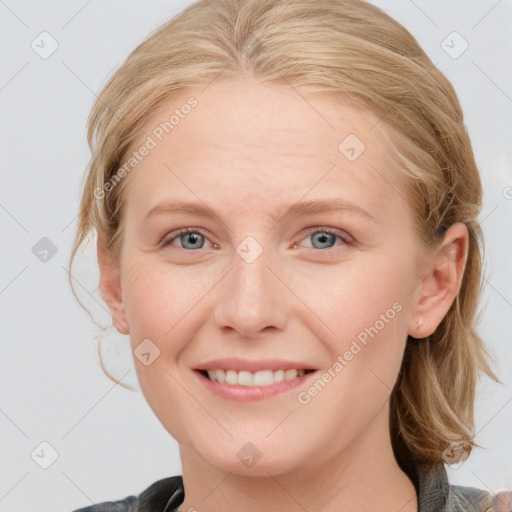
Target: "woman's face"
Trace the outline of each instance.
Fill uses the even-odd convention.
[[[382,121],[368,113],[364,114],[324,93],[314,93],[281,85],[263,85],[249,79],[238,82],[212,84],[205,89],[193,89],[166,104],[146,123],[131,151],[148,148],[127,178],[123,252],[120,266],[121,312],[116,321],[119,328],[130,335],[137,375],[145,398],[165,428],[204,463],[242,474],[264,475],[288,472],[306,463],[313,466],[349,450],[368,450],[368,462],[379,443],[388,441],[388,401],[400,367],[407,336],[412,328],[417,285],[421,282],[420,249],[413,234],[412,217],[397,179]],[[191,229],[192,235],[178,232],[182,228]],[[219,382],[206,377],[207,369]]]

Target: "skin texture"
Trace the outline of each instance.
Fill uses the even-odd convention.
[[[416,511],[416,495],[412,483],[396,464],[389,436],[389,397],[399,371],[408,334],[418,339],[432,333],[447,312],[459,288],[464,267],[468,235],[465,226],[457,223],[446,232],[442,245],[427,252],[415,239],[411,210],[403,197],[383,121],[329,95],[245,79],[234,82],[215,82],[206,88],[194,88],[164,104],[144,125],[135,148],[192,95],[199,103],[128,175],[123,229],[124,243],[120,267],[116,266],[98,238],[102,294],[112,313],[116,329],[130,336],[132,350],[148,338],[161,352],[149,366],[133,358],[142,392],[161,423],[180,444],[186,499],[180,510],[302,511]],[[311,387],[311,380],[295,390],[262,401],[236,402],[213,395],[192,370],[209,360],[234,356],[249,361],[280,359],[297,362],[324,373],[365,329],[375,325],[396,304],[399,310],[308,404],[298,403],[298,393]],[[286,207],[301,201],[337,198],[367,210],[376,220],[347,211],[285,216]],[[210,215],[163,213],[144,220],[145,215],[160,201],[195,201],[211,209]],[[348,160],[337,147],[351,133],[365,143],[365,149],[355,161]],[[255,239],[263,252],[249,264],[236,250],[248,235]],[[236,454],[250,441],[262,455],[250,468]],[[176,230],[186,227],[199,229],[198,239],[177,235]],[[336,237],[321,238],[322,228],[334,228]],[[175,238],[164,248],[158,243]],[[318,228],[315,236],[307,228]]]

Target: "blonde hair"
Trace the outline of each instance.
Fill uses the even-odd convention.
[[[250,74],[264,81],[307,87],[336,93],[376,114],[391,129],[401,172],[405,178],[404,192],[415,215],[415,228],[419,241],[427,246],[438,243],[444,232],[452,223],[461,222],[467,226],[470,238],[467,265],[460,290],[448,313],[433,335],[421,340],[407,340],[402,366],[390,399],[390,427],[392,444],[398,461],[407,459],[407,449],[418,460],[430,466],[443,464],[442,451],[454,440],[468,453],[477,445],[474,436],[474,399],[480,371],[501,383],[488,364],[489,352],[474,329],[482,281],[482,233],[476,216],[480,213],[482,192],[480,178],[456,93],[448,80],[435,66],[406,29],[375,6],[359,0],[199,0],[154,31],[134,50],[106,84],[93,105],[88,122],[88,138],[92,159],[83,187],[77,227],[69,265],[70,270],[77,251],[92,230],[101,233],[115,261],[119,262],[122,248],[123,194],[128,177],[119,181],[107,194],[98,193],[120,168],[145,121],[165,101],[193,86],[208,84],[214,80],[233,80]],[[106,372],[101,357],[101,343],[97,346],[102,368],[112,380],[128,388]]]

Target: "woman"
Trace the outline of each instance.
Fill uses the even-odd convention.
[[[137,496],[84,508],[80,512],[118,511],[318,510],[399,511],[405,512],[491,510],[492,492],[449,484],[444,466],[465,460],[475,445],[473,411],[476,386],[480,371],[499,382],[489,365],[485,346],[475,331],[481,268],[481,231],[477,221],[482,195],[480,179],[456,94],[447,80],[402,26],[377,8],[362,1],[212,0],[196,2],[149,36],[129,57],[101,92],[91,111],[88,135],[93,157],[84,187],[72,257],[91,231],[96,231],[101,292],[119,332],[129,336],[138,378],[145,398],[164,427],[179,443],[183,475],[158,480]]]

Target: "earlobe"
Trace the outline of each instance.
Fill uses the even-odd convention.
[[[469,233],[464,223],[455,223],[445,233],[441,244],[426,261],[421,273],[421,277],[409,327],[408,334],[415,338],[424,338],[432,335],[448,312],[460,289],[466,265],[469,242]]]
[[[98,232],[97,249],[97,255],[100,272],[100,281],[99,288],[102,297],[111,312],[113,324],[120,333],[125,335],[129,334],[129,329],[123,304],[120,274],[120,269],[105,246],[103,237]]]

